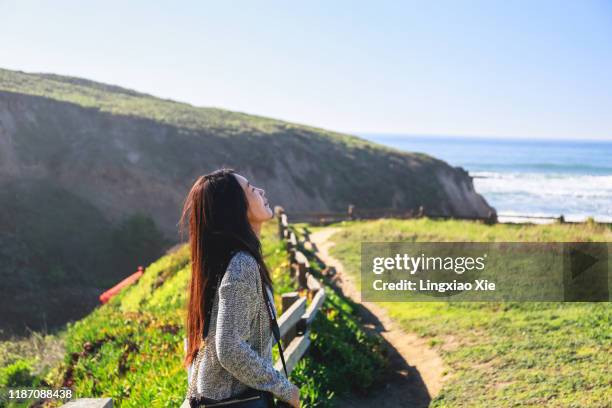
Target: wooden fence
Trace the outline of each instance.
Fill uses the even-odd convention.
[[[539,223],[543,222],[577,224],[583,223],[589,221],[568,221],[563,214],[556,216],[539,216],[507,214],[490,212],[487,217],[452,216],[445,214],[441,214],[428,210],[422,206],[417,209],[372,208],[358,208],[353,205],[349,205],[346,212],[291,212],[287,215],[291,217],[292,222],[305,222],[318,225],[325,225],[342,221],[361,220],[385,218],[415,219],[425,217],[433,219],[449,219],[478,221],[486,224],[507,223]],[[597,224],[604,225],[612,225],[611,222],[593,221]]]
[[[310,265],[308,259],[299,249],[299,244],[309,246],[309,236],[305,235],[302,242],[298,242],[297,236],[289,227],[287,215],[281,207],[276,207],[275,212],[278,222],[278,231],[279,237],[285,244],[289,255],[290,275],[295,281],[299,292],[282,293],[282,313],[278,319],[288,372],[292,371],[296,364],[306,352],[310,344],[310,326],[324,302],[326,294],[323,286],[310,271]],[[279,359],[275,364],[275,369],[282,370],[282,364]],[[306,308],[307,299],[311,301]]]
[[[444,214],[439,214],[428,210],[422,206],[416,209],[377,208],[358,208],[354,205],[349,205],[346,212],[291,212],[287,215],[291,217],[292,222],[305,222],[318,225],[323,225],[343,221],[389,218],[412,219],[424,217],[439,219],[459,219],[479,221],[487,223],[497,223],[497,218],[495,213],[491,212],[488,217],[457,217]]]

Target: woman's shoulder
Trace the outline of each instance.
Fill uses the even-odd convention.
[[[231,282],[240,281],[249,284],[256,284],[258,275],[258,264],[254,256],[246,250],[240,250],[233,255],[228,264],[223,281],[226,282]]]

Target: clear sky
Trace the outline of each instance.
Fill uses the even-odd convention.
[[[201,106],[212,106],[273,117],[350,133],[392,133],[512,137],[612,139],[612,1],[561,0],[489,1],[279,1],[59,1],[0,0],[0,67],[31,72],[49,72],[90,78]]]

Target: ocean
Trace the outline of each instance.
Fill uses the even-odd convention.
[[[494,139],[455,137],[377,135],[367,134],[361,137],[405,151],[425,153],[445,161],[451,165],[463,167],[473,176],[475,189],[508,221],[513,221],[512,216],[521,215],[552,217],[564,216],[566,220],[581,221],[588,217],[593,217],[599,221],[612,222],[612,141],[542,140]]]

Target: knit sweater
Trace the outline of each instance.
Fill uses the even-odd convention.
[[[246,251],[239,251],[231,258],[214,298],[209,329],[196,380],[196,391],[212,399],[224,399],[241,393],[249,387],[272,392],[279,399],[288,402],[297,387],[290,382],[286,377],[274,368],[272,361],[272,348],[274,341],[270,326],[270,321],[263,296],[258,264],[253,256]],[[188,381],[191,381],[195,358],[188,370]],[[271,296],[270,289],[266,286],[269,296]]]

